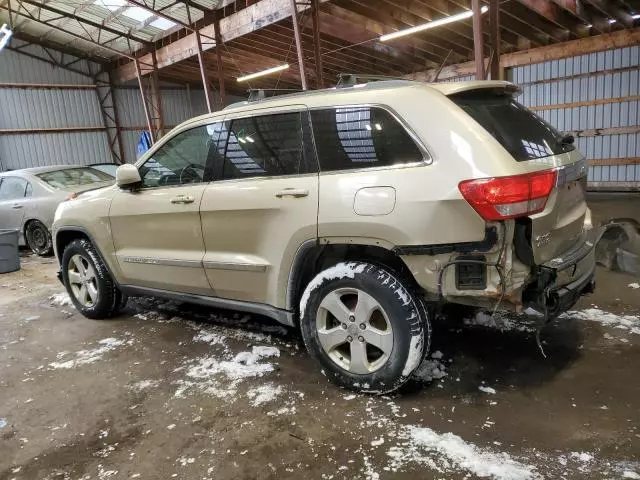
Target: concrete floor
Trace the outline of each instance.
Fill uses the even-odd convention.
[[[640,362],[640,290],[629,286],[639,279],[599,268],[597,293],[579,302],[578,312],[549,326],[542,334],[548,359],[542,358],[524,319],[505,318],[500,324],[463,326],[459,318],[442,319],[434,324],[433,352],[438,352],[420,376],[391,398],[355,395],[330,384],[306,353],[297,334],[257,317],[145,299],[131,300],[125,313],[111,321],[91,321],[80,316],[62,297],[54,260],[24,255],[22,271],[0,276],[0,479],[281,479],[494,478],[506,480],[536,478],[598,479],[640,478],[640,383],[636,369]],[[640,200],[634,196],[593,201],[599,218],[639,215]],[[273,348],[251,351],[254,346],[276,347],[279,357]]]

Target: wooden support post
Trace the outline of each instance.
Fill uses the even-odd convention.
[[[222,58],[222,49],[223,45],[221,33],[220,32],[219,15],[216,10],[214,13],[214,34],[216,45],[215,47],[216,49],[217,67],[219,86],[220,108],[224,108],[226,101],[226,97],[224,76]]]
[[[162,102],[156,54],[154,49],[152,52],[153,66],[153,71],[150,77],[150,88],[151,108],[152,117],[154,121],[156,129],[156,139],[161,138],[164,134],[164,124]]]
[[[307,90],[307,84],[305,70],[304,59],[301,39],[297,6],[296,0],[290,0],[292,12],[292,18],[298,61],[300,75],[302,87],[303,90]]]
[[[324,87],[323,70],[321,50],[320,26],[319,11],[319,0],[311,0],[311,7],[313,28],[314,48],[315,64],[316,84],[316,88],[320,89]]]
[[[154,134],[150,115],[145,95],[144,88],[142,81],[142,77],[139,62],[136,57],[135,62],[136,71],[141,97],[142,103],[146,121],[152,144],[155,142]]]
[[[202,84],[203,86],[207,108],[208,113],[212,112],[211,92],[209,88],[209,84],[206,73],[206,68],[203,59],[203,54],[201,38],[199,30],[194,30],[195,35],[197,54]],[[189,25],[193,24],[190,12],[190,7],[189,2],[185,2],[185,6]]]
[[[490,33],[492,52],[489,69],[490,71],[492,80],[501,80],[503,77],[503,73],[500,67],[500,57],[501,53],[500,48],[501,39],[500,34],[500,23],[499,16],[500,0],[490,0],[489,10],[490,24]]]
[[[474,58],[476,74],[476,80],[484,80],[485,77],[484,72],[484,50],[482,22],[481,1],[479,0],[472,0],[473,22],[474,52]]]

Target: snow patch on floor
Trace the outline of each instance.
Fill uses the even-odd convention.
[[[155,388],[160,384],[160,381],[156,380],[142,380],[137,382],[130,386],[131,389],[137,391],[143,391],[148,389]]]
[[[51,304],[57,306],[74,306],[69,296],[66,292],[60,292],[62,293],[57,293],[50,296],[49,299]]]
[[[497,393],[495,389],[491,387],[485,386],[479,386],[478,389],[483,392],[489,394],[495,394]]]
[[[0,418],[0,430],[6,427],[8,423],[6,419],[7,418]]]
[[[561,318],[569,318],[596,322],[608,327],[631,331],[629,332],[640,335],[640,317],[633,315],[620,315],[604,311],[597,308],[592,308],[579,311],[569,311],[562,315]]]
[[[211,356],[195,359],[186,366],[186,380],[180,380],[178,389],[175,395],[179,397],[184,395],[186,391],[194,387],[219,398],[234,399],[239,385],[246,379],[260,377],[275,370],[273,364],[260,361],[264,358],[279,356],[279,349],[272,347],[256,346],[250,351],[239,352],[232,360],[226,360]]]
[[[426,358],[414,372],[413,377],[421,381],[430,382],[430,381],[442,379],[447,376],[446,365],[442,362],[443,354],[439,350],[432,353],[430,358]]]
[[[247,392],[247,395],[250,399],[250,404],[255,407],[262,405],[266,403],[272,402],[283,392],[283,388],[279,385],[277,386],[272,383],[267,383],[251,389]]]
[[[412,463],[427,467],[441,473],[449,473],[453,470],[465,471],[480,477],[487,477],[499,480],[529,480],[541,478],[535,471],[535,467],[519,462],[511,457],[506,453],[496,453],[490,450],[481,448],[465,441],[460,437],[452,433],[439,434],[429,428],[409,425],[401,428],[398,437],[400,441],[397,445],[390,448],[387,453],[391,458],[390,469],[395,472]]]
[[[51,369],[71,369],[82,365],[94,363],[102,359],[103,355],[124,345],[129,345],[133,344],[133,340],[126,340],[110,337],[98,341],[98,346],[92,349],[85,349],[75,352],[74,358],[68,360],[48,363]],[[70,354],[67,352],[60,352],[57,356],[58,360],[60,360]]]
[[[631,283],[627,286],[633,289],[640,289],[640,284],[638,283]]]

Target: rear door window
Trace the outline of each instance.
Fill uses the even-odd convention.
[[[333,171],[397,165],[418,162],[424,160],[423,153],[404,127],[386,110],[380,107],[356,106],[311,110],[311,116],[313,130],[321,171]]]
[[[222,179],[230,179],[292,175],[317,172],[316,161],[313,155],[308,116],[306,112],[285,113],[253,116],[225,122],[228,138],[224,155],[224,161],[218,177]]]
[[[517,161],[527,161],[564,153],[572,150],[576,147],[571,144],[562,143],[563,135],[547,122],[519,103],[508,93],[488,91],[474,91],[453,95],[448,97],[463,109],[490,133],[513,157]]]
[[[12,200],[21,198],[25,198],[28,185],[27,181],[21,178],[15,177],[5,177],[1,179],[0,188],[0,200]]]

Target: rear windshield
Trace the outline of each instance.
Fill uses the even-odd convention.
[[[544,120],[522,105],[515,101],[509,93],[492,91],[484,92],[475,91],[450,96],[451,100],[461,107],[488,131],[513,156],[516,161],[526,161],[563,153],[573,150],[575,146],[571,144],[562,142],[563,135]]]
[[[52,187],[58,189],[65,189],[97,183],[114,181],[114,177],[106,173],[93,168],[85,167],[81,167],[47,172],[36,175]]]

